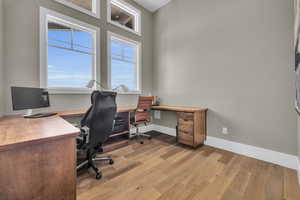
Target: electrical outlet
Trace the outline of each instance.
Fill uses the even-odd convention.
[[[161,119],[161,112],[159,111],[154,111],[154,118],[157,119]]]
[[[222,134],[227,135],[228,133],[228,128],[224,127],[222,129]]]

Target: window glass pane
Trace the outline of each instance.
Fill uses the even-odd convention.
[[[92,76],[92,55],[84,54],[67,50],[48,46],[48,87],[64,87],[81,88],[85,88],[88,82],[93,79]]]
[[[122,54],[122,44],[118,42],[114,41],[111,41],[111,51],[112,51],[111,53],[114,58],[120,58],[121,60]]]
[[[119,24],[128,28],[136,31],[135,22],[135,16],[121,8],[113,4],[111,4],[111,20]]]
[[[121,85],[124,85],[128,87],[130,91],[134,91],[137,90],[136,76],[135,69],[135,64],[124,62],[116,60],[112,60],[111,65],[112,65],[111,68],[112,84],[112,88],[116,88]]]
[[[74,48],[81,51],[86,51],[90,53],[92,53],[93,47],[93,36],[89,33],[82,31],[78,30],[74,30],[73,32],[73,36]]]
[[[65,26],[53,22],[49,22],[51,23],[48,23],[48,40],[49,44],[66,48],[71,48],[70,41],[71,43],[71,29]]]
[[[92,34],[87,32],[64,26],[53,22],[49,22],[48,25],[48,87],[81,88],[85,88],[88,82],[93,79],[93,70],[94,49],[93,44],[94,38]]]
[[[130,91],[134,91],[138,90],[137,79],[137,64],[136,59],[137,45],[130,45],[126,43],[121,42],[117,40],[112,39],[111,42],[111,84],[112,88],[116,88],[121,85],[124,85],[128,87]]]
[[[83,8],[91,11],[93,10],[93,5],[94,7],[93,2],[95,0],[65,0],[67,1]]]
[[[135,62],[136,58],[136,48],[135,48],[131,46],[125,46],[123,52],[124,50],[124,59],[130,62]]]

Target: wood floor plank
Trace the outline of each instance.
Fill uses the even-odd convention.
[[[153,132],[153,139],[150,141],[146,140],[144,146],[135,141],[130,141],[129,145],[120,149],[106,153],[114,159],[115,163],[111,166],[106,163],[98,163],[103,173],[103,177],[100,181],[96,180],[93,172],[84,172],[79,175],[77,181],[77,199],[82,200],[196,200],[300,200],[300,188],[297,182],[297,175],[296,171],[272,164],[212,147],[206,146],[196,149],[192,149],[185,146],[176,144],[174,137],[169,136]]]
[[[269,170],[267,178],[268,179],[267,181],[265,193],[266,195],[266,200],[282,200],[284,197],[284,169],[281,167],[277,165],[270,164]]]
[[[220,163],[215,164],[216,167],[213,170],[213,171],[215,175],[213,175],[208,179],[209,183],[202,191],[197,193],[198,194],[194,196],[193,200],[200,199],[215,199],[217,200],[222,198],[225,192],[229,186],[233,181],[237,175],[240,169],[240,163],[238,158],[234,159],[230,159],[230,163],[226,158],[226,162],[220,162],[220,160],[221,159],[215,160]],[[220,154],[228,155],[226,151]],[[233,155],[229,157],[233,158]],[[226,163],[225,165],[223,164]]]
[[[284,168],[284,198],[285,200],[289,200],[300,199],[300,189],[298,184],[297,186],[298,181],[297,180],[297,174],[295,170],[287,169],[289,168]]]
[[[241,200],[244,194],[249,181],[250,177],[251,174],[245,170],[240,169],[236,177],[234,179],[231,184],[225,192],[221,199],[222,200]]]
[[[266,199],[265,189],[267,182],[268,165],[262,161],[254,160],[255,165],[251,165],[254,167],[250,169],[251,175],[247,188],[243,197],[243,199],[247,200],[251,200],[255,199],[258,200],[262,200]]]

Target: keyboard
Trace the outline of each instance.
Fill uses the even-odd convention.
[[[36,113],[38,114],[27,115],[29,116],[24,116],[24,118],[43,118],[53,116],[58,114],[56,113]]]

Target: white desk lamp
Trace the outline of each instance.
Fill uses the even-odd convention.
[[[103,87],[101,83],[95,80],[91,80],[86,86],[86,87],[91,89],[94,88],[95,83],[96,84],[100,86],[100,90],[103,90],[110,91],[108,90],[107,89]],[[112,89],[112,91],[121,92],[129,92],[129,88],[125,85],[122,84],[116,87],[117,88]]]

